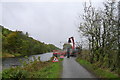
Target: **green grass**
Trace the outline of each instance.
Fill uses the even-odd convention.
[[[61,63],[63,59],[59,59],[59,62],[49,62],[48,66],[45,67],[37,71],[32,73],[31,75],[33,75],[32,78],[60,78],[62,69],[62,65],[61,64],[63,63]]]
[[[102,78],[119,78],[120,80],[120,77],[116,74],[104,69],[99,68],[96,66],[85,60],[78,58],[75,60],[79,63],[89,71],[96,75],[97,77]]]
[[[33,74],[35,78],[60,78],[60,69],[61,71],[60,63],[58,62],[54,63],[53,63],[46,67],[38,71],[33,73],[32,76]]]

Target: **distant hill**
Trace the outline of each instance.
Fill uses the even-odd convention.
[[[11,55],[16,56],[22,56],[35,54],[39,54],[43,53],[50,52],[55,49],[60,49],[58,48],[52,44],[46,44],[43,42],[38,41],[29,36],[28,32],[27,31],[25,35],[22,31],[12,31],[8,29],[7,29],[0,25],[0,28],[2,28],[2,52],[4,57],[6,57],[11,54]]]

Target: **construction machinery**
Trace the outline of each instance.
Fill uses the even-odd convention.
[[[66,43],[63,45],[63,49],[65,52],[65,57],[66,55],[69,59],[70,56],[76,57],[79,52],[80,54],[80,49],[82,48],[79,48],[76,46],[75,45],[74,37],[70,37],[68,40],[68,43]]]
[[[71,57],[69,56],[76,57],[78,53],[79,55],[80,53],[82,48],[79,44],[79,46],[75,45],[74,37],[70,37],[68,40],[68,43],[64,43],[63,48],[63,50],[53,50],[53,56],[58,57],[63,56],[67,56],[67,58]]]

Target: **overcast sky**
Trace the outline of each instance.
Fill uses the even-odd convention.
[[[11,30],[19,30],[24,32],[28,32],[30,36],[34,37],[33,38],[43,42],[53,44],[57,46],[58,47],[62,47],[63,42],[67,42],[67,39],[72,36],[75,38],[75,41],[81,41],[81,37],[79,36],[78,29],[78,25],[77,27],[78,21],[78,16],[82,14],[83,12],[83,4],[84,2],[76,0],[69,0],[71,1],[65,0],[55,0],[57,1],[51,0],[51,2],[47,0],[9,0],[0,0],[3,2],[1,3],[0,4],[0,13],[1,17],[0,20],[0,24],[7,28]],[[97,7],[97,8],[101,6],[102,8],[102,1],[100,0],[94,0],[93,3],[94,6]],[[89,0],[85,0],[83,1],[87,1]],[[61,41],[62,43],[62,44],[60,43]]]

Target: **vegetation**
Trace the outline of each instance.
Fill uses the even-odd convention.
[[[60,60],[60,62],[57,62],[53,63],[52,61],[52,57],[51,60],[45,62],[41,62],[39,58],[37,59],[35,59],[34,62],[30,62],[30,63],[23,62],[23,67],[17,67],[3,70],[2,74],[2,78],[3,80],[6,79],[14,79],[12,78],[16,79],[21,80],[19,79],[32,78],[30,79],[35,78],[60,78],[61,68],[61,61],[63,60]]]
[[[110,78],[108,79],[112,78],[110,79],[114,78],[112,79],[118,79],[119,80],[120,77],[116,74],[112,72],[111,72],[107,69],[103,69],[98,67],[98,66],[95,65],[97,64],[92,64],[89,62],[80,58],[78,58],[75,60],[87,69],[87,70],[93,73],[96,77],[101,78]]]
[[[92,6],[91,2],[89,6],[86,6],[87,3],[85,3],[84,9],[84,13],[82,17],[83,21],[83,22],[80,23],[79,30],[80,33],[84,33],[83,34],[84,37],[85,35],[88,40],[89,44],[89,49],[87,53],[81,53],[81,54],[80,58],[86,60],[92,64],[92,65],[95,64],[95,66],[105,70],[106,69],[110,71],[110,72],[114,72],[120,75],[120,25],[118,17],[118,9],[117,7],[118,3],[112,0],[108,0],[108,1],[103,3],[104,7],[103,9],[96,9]],[[101,74],[103,73],[102,71]]]
[[[0,26],[1,29],[2,27],[2,49],[3,57],[10,57],[11,54],[11,57],[18,56],[22,56],[35,54],[39,54],[43,53],[50,52],[55,49],[59,49],[57,47],[51,44],[46,44],[43,42],[38,41],[29,36],[28,32],[27,31],[25,35],[22,31],[12,31],[7,29],[2,26]]]

